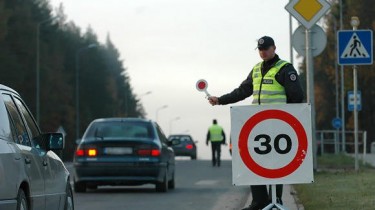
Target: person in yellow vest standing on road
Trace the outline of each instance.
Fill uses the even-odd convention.
[[[278,55],[275,53],[276,47],[273,39],[268,36],[263,36],[258,41],[257,48],[262,61],[256,64],[252,69],[245,80],[241,83],[239,87],[230,92],[219,97],[211,96],[208,98],[210,105],[224,105],[238,102],[247,98],[248,97],[253,96],[252,104],[255,105],[278,104],[295,103],[302,103],[304,95],[299,76],[291,63],[280,59]],[[251,188],[253,199],[251,205],[241,210],[257,210],[262,209],[268,205],[272,200],[271,196],[267,191],[267,185],[253,185]],[[282,185],[276,185],[276,201],[282,205]]]
[[[221,159],[221,146],[222,144],[226,144],[225,135],[223,128],[219,125],[218,126],[217,121],[215,118],[213,121],[213,125],[209,127],[206,140],[206,144],[207,146],[209,142],[211,142],[212,154],[212,165],[220,167]]]

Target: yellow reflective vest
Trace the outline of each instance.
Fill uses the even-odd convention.
[[[285,88],[280,84],[276,80],[275,76],[284,65],[289,63],[280,59],[262,78],[261,65],[262,67],[262,61],[254,66],[252,75],[253,83],[253,100],[252,104],[286,104],[286,97]]]
[[[220,126],[215,124],[213,125],[209,128],[210,135],[210,139],[208,139],[212,142],[218,142],[223,141],[224,138],[222,134],[223,132],[223,128]]]

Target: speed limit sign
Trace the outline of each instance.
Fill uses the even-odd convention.
[[[231,138],[233,146],[232,151],[232,159],[233,185],[253,185],[276,184],[313,183],[313,169],[311,137],[311,106],[308,104],[284,104],[282,105],[242,106],[231,107]]]

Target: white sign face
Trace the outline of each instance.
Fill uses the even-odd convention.
[[[311,120],[311,106],[308,104],[282,104],[284,105],[239,106],[231,107],[231,120],[232,160],[233,185],[255,185],[278,184],[312,183],[313,179],[312,141]]]

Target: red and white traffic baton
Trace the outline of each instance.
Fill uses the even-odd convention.
[[[207,91],[207,89],[208,85],[206,80],[202,79],[201,79],[197,81],[196,86],[196,87],[198,91],[205,92],[207,98],[211,96]]]

